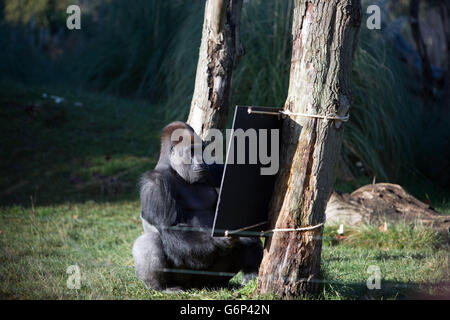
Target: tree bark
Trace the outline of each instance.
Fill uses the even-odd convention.
[[[205,12],[201,43],[196,75],[195,87],[188,122],[199,136],[203,138],[207,136],[208,130],[212,128],[223,129],[226,124],[231,95],[231,87],[232,73],[244,51],[240,39],[240,24],[242,0],[206,0]]]
[[[423,87],[424,100],[426,104],[427,104],[432,94],[432,89],[434,80],[433,78],[430,60],[429,59],[426,45],[424,40],[422,36],[419,17],[420,7],[420,0],[411,0],[410,7],[410,24],[413,37],[416,44],[417,50],[419,55],[421,59],[421,65],[423,81],[424,89]]]
[[[361,7],[360,0],[296,0],[295,4],[292,29],[293,43],[289,91],[285,106],[290,112],[326,115],[334,113],[343,117],[348,113],[351,99],[351,80],[352,60],[361,19]],[[284,119],[282,135],[283,139],[281,163],[269,212],[270,220],[270,228],[294,228],[318,225],[324,221],[324,212],[335,181],[336,165],[340,150],[343,133],[343,127],[341,122],[294,116]],[[274,293],[283,298],[292,298],[301,294],[317,292],[320,266],[323,227],[307,231],[275,232],[272,237],[266,239],[263,259],[258,278],[258,294]]]

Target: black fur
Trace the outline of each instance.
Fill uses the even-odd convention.
[[[157,289],[220,286],[226,285],[231,277],[217,274],[222,272],[234,274],[241,270],[249,274],[256,273],[262,258],[262,246],[259,239],[220,237],[214,237],[210,235],[213,222],[217,196],[216,188],[220,184],[221,166],[213,165],[208,168],[205,164],[190,165],[174,165],[172,160],[177,154],[178,145],[171,142],[168,137],[176,128],[185,128],[189,135],[195,135],[191,127],[181,122],[175,122],[163,129],[161,155],[155,170],[144,175],[141,182],[141,216],[145,233],[135,241],[133,252],[137,276],[149,287]]]

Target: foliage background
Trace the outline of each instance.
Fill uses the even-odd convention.
[[[28,83],[54,83],[71,87],[80,87],[115,95],[144,98],[156,105],[163,104],[167,120],[186,118],[193,90],[202,26],[204,1],[158,1],[154,0],[116,1],[77,1],[82,9],[82,31],[68,31],[65,27],[65,9],[69,1],[33,0],[5,0],[0,31],[1,60],[0,77]],[[432,113],[422,103],[420,77],[414,66],[404,61],[405,54],[394,40],[400,35],[414,47],[409,35],[408,25],[403,18],[407,8],[407,1],[402,1],[393,7],[389,1],[378,1],[384,11],[383,30],[369,30],[362,25],[353,68],[354,102],[350,122],[346,130],[341,165],[357,176],[362,175],[371,180],[396,182],[410,185],[417,180],[424,181],[437,180],[443,188],[449,186],[448,168],[450,155],[450,134],[448,117],[442,117],[438,93],[433,103],[436,107]],[[245,3],[242,18],[242,39],[246,52],[233,76],[233,104],[282,106],[287,92],[290,60],[291,37],[290,32],[292,1],[270,1],[252,0]],[[430,162],[439,168],[429,169]]]

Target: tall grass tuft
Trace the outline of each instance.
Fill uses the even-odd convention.
[[[362,28],[359,37],[358,47],[355,54],[353,72],[353,89],[354,103],[351,112],[351,121],[346,129],[343,150],[344,159],[348,161],[351,156],[363,162],[377,180],[385,180],[396,181],[406,172],[413,170],[414,143],[417,139],[417,129],[422,126],[420,116],[423,112],[422,102],[418,94],[420,90],[413,74],[405,63],[401,61],[392,44],[379,33]]]
[[[112,2],[103,2],[98,9],[101,15],[97,24],[98,29],[79,54],[84,58],[76,64],[77,68],[76,73],[81,82],[88,83],[99,91],[122,95],[132,95],[145,96],[153,101],[167,97],[172,89],[167,87],[164,75],[160,67],[169,56],[169,46],[173,38],[177,33],[184,18],[189,12],[187,3],[180,0],[174,1],[142,0],[129,1],[120,0]]]
[[[285,101],[289,84],[289,76],[291,53],[291,30],[293,1],[280,1],[252,1],[244,7],[241,27],[242,39],[246,52],[233,76],[233,104],[255,105],[277,107],[282,107]]]

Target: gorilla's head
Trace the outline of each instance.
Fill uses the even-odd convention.
[[[176,121],[168,125],[163,129],[161,141],[161,154],[156,169],[166,169],[170,167],[184,180],[190,184],[201,181],[203,179],[208,175],[207,167],[204,163],[202,158],[203,146],[203,142],[190,126],[183,122]]]

